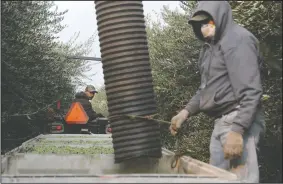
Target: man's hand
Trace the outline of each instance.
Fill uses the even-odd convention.
[[[241,134],[231,131],[227,134],[226,141],[223,147],[224,155],[225,159],[233,159],[241,156],[243,151],[243,138]]]
[[[169,129],[172,135],[174,136],[176,135],[178,130],[181,126],[184,121],[188,118],[189,114],[189,112],[185,109],[184,109],[181,111],[175,116],[171,119],[171,124],[169,128]]]

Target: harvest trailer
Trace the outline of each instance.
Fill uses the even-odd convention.
[[[2,171],[1,169],[2,179],[1,183],[239,183],[235,174],[226,171],[187,156],[183,156],[175,169],[171,169],[171,163],[174,158],[174,153],[166,149],[162,149],[162,159],[144,158],[139,158],[118,164],[114,164],[114,152],[112,142],[111,134],[98,134],[94,135],[76,134],[50,134],[48,135],[40,135],[23,143],[23,144],[2,156],[1,161]]]

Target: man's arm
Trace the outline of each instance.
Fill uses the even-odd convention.
[[[226,56],[225,61],[232,87],[235,95],[240,105],[239,113],[238,113],[233,122],[232,131],[243,134],[245,130],[249,128],[254,119],[257,108],[260,102],[260,99],[262,95],[262,88],[260,74],[258,59],[257,49],[255,45],[251,43],[248,43],[243,40],[240,45],[235,48],[229,50]]]
[[[195,95],[194,95],[186,106],[185,109],[189,112],[189,116],[193,116],[199,113],[200,111],[199,107],[200,101],[200,90],[198,90]]]
[[[90,102],[88,101],[86,102],[84,107],[85,111],[89,117],[89,121],[90,121],[98,117],[98,114],[94,111]]]
[[[200,106],[200,96],[201,84],[197,91],[195,95],[194,95],[186,106],[185,109],[189,112],[189,116],[193,116],[198,114],[200,111],[199,104]],[[201,71],[200,66],[201,65],[203,56],[205,51],[204,47],[202,47],[200,51],[198,61],[199,67],[199,71]]]

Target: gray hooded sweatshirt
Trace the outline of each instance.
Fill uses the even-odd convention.
[[[201,85],[199,89],[187,105],[186,108],[192,115],[202,112],[212,117],[218,117],[234,110],[236,106],[240,106],[238,115],[234,118],[232,128],[233,131],[243,134],[245,130],[249,128],[254,119],[256,112],[260,105],[260,101],[262,94],[262,88],[260,74],[260,67],[262,60],[259,51],[259,44],[254,35],[244,28],[236,24],[233,20],[231,6],[225,1],[200,1],[193,16],[197,15],[201,12],[205,12],[212,17],[216,27],[216,34],[212,43],[205,43],[202,48],[199,60],[199,68],[201,75]],[[205,41],[198,26],[192,24],[195,34],[200,40]]]

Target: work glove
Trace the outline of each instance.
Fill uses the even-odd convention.
[[[169,128],[169,129],[172,135],[174,136],[176,135],[178,130],[181,126],[184,121],[188,118],[189,114],[189,112],[185,109],[184,109],[181,111],[175,116],[171,119],[171,124]]]
[[[241,156],[243,151],[243,139],[242,135],[236,132],[232,131],[228,132],[226,140],[226,141],[223,147],[224,154],[224,158],[228,160],[236,158]]]

